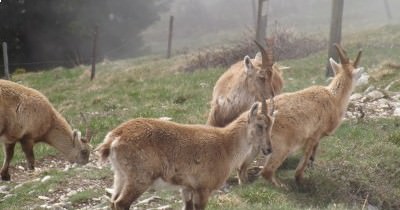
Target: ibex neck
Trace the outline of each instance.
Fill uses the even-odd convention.
[[[247,121],[247,112],[245,112],[246,117],[241,115],[235,120],[224,128],[226,131],[225,146],[227,150],[231,157],[231,170],[240,166],[246,157],[248,152],[251,150],[251,146],[246,139],[248,122]]]
[[[338,75],[333,79],[328,87],[329,90],[336,100],[338,104],[342,109],[346,109],[351,94],[354,88],[353,82],[352,78],[346,75],[342,74]]]
[[[73,136],[73,134],[72,130],[68,124],[63,118],[55,117],[54,117],[52,126],[48,132],[45,139],[47,143],[51,145],[66,156],[66,157],[69,161],[71,156],[71,152],[76,145],[74,145],[72,134]]]

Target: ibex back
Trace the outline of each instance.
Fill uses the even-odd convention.
[[[64,118],[57,112],[44,95],[34,89],[28,88],[13,82],[5,80],[0,80],[0,142],[2,142],[4,147],[5,157],[3,166],[0,172],[2,180],[10,180],[10,175],[8,171],[9,165],[14,153],[15,144],[19,142],[28,162],[28,169],[34,170],[34,157],[33,148],[34,144],[41,141],[49,144],[63,153],[69,161],[84,164],[88,162],[90,152],[88,143],[90,138],[82,139],[79,131],[75,130],[73,131]]]

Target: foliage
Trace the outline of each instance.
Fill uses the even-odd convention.
[[[219,67],[227,67],[238,61],[243,59],[245,55],[255,55],[258,50],[249,33],[246,37],[241,40],[237,40],[226,47],[213,48],[192,53],[186,55],[187,59],[187,63],[182,68],[186,71],[192,71],[196,69]],[[302,35],[291,29],[276,26],[271,37],[265,39],[273,43],[272,47],[275,61],[280,60],[302,58],[319,51],[325,48],[326,42],[323,40],[310,36]]]
[[[167,7],[168,1],[162,0],[138,1],[124,0],[120,1],[102,0],[88,0],[84,1],[72,0],[68,1],[60,0],[46,0],[24,1],[4,0],[0,5],[0,40],[8,43],[10,61],[12,69],[22,67],[31,69],[60,65],[67,66],[90,62],[92,47],[94,27],[98,26],[98,36],[97,57],[120,58],[137,56],[145,50],[139,33],[159,18],[158,13]],[[17,65],[14,63],[22,63]]]

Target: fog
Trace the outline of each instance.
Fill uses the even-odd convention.
[[[220,45],[229,40],[239,39],[249,35],[254,28],[255,22],[252,4],[257,4],[258,0],[205,0],[201,1],[193,0],[173,0],[169,11],[161,15],[161,19],[142,33],[146,45],[154,52],[161,52],[165,51],[167,39],[169,15],[174,15],[173,48],[175,51],[185,49],[190,49],[207,46]],[[267,37],[276,26],[287,28],[297,33],[306,34],[312,34],[328,39],[331,13],[332,0],[268,0],[268,16]],[[400,1],[396,0],[387,0],[391,16],[386,12],[384,0],[345,0],[344,5],[342,31],[344,35],[356,32],[380,27],[387,24],[396,24],[400,23],[400,15],[396,12],[400,7]]]

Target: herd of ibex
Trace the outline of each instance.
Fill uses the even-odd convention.
[[[276,186],[284,186],[275,176],[275,172],[285,159],[296,150],[303,149],[304,155],[296,168],[295,179],[297,183],[301,183],[306,166],[313,163],[320,139],[325,136],[333,134],[342,120],[355,84],[361,73],[361,68],[357,68],[361,54],[361,50],[354,62],[350,61],[345,52],[339,45],[335,45],[340,58],[341,65],[330,59],[330,63],[336,75],[328,86],[314,86],[295,92],[281,94],[283,86],[282,72],[274,62],[272,50],[266,50],[256,42],[262,54],[257,54],[253,60],[248,55],[241,61],[233,65],[219,79],[214,87],[207,125],[189,125],[154,119],[137,118],[123,123],[108,133],[96,150],[102,161],[109,160],[114,172],[113,192],[110,200],[112,209],[128,209],[141,194],[151,187],[175,186],[181,189],[184,209],[205,209],[209,197],[214,190],[221,188],[233,170],[238,170],[239,183],[248,182],[247,168],[261,151],[266,157],[265,165],[259,174]],[[28,169],[34,170],[34,160],[33,145],[38,142],[44,142],[54,147],[64,154],[69,161],[84,164],[89,161],[90,147],[89,142],[91,138],[87,129],[85,138],[81,137],[80,132],[72,129],[65,119],[55,109],[44,95],[37,91],[9,81],[0,80],[0,141],[4,147],[4,162],[0,172],[2,180],[10,180],[9,167],[16,143],[20,143],[28,163]]]

